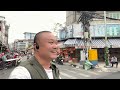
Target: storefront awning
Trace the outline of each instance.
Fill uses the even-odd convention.
[[[84,43],[83,40],[79,39],[69,39],[63,44],[68,47],[70,46],[70,47],[83,48],[84,47]]]
[[[77,39],[78,44],[76,45],[80,46],[84,46],[84,44],[83,40],[79,39]]]
[[[58,43],[60,48],[65,48],[64,41],[62,41]]]
[[[85,48],[84,43],[84,41],[80,39],[77,39],[77,43],[75,47],[76,48]]]
[[[103,39],[92,39],[91,42],[90,46],[87,47],[90,47],[91,45],[91,48],[104,48],[105,46],[105,40]],[[77,40],[78,44],[77,44],[76,48],[85,48],[84,43],[84,41],[82,40]],[[107,46],[110,47],[110,44],[107,40]]]
[[[67,39],[69,40],[65,41],[64,45],[67,46],[72,46],[70,47],[77,45],[78,44],[77,39]]]
[[[120,48],[120,39],[109,39],[107,40],[111,43],[109,44],[112,45],[112,48]]]
[[[104,48],[105,47],[105,43],[103,39],[94,39],[90,42],[92,43],[91,47],[94,48]]]
[[[71,47],[82,48],[86,47],[84,45],[84,41],[80,39],[69,39],[65,41],[63,45],[65,45],[65,47]],[[104,48],[105,46],[105,39],[92,39],[91,42],[91,46],[90,44],[91,48]],[[109,49],[112,44],[112,48],[120,48],[120,39],[109,39],[106,41],[107,47],[108,45]]]

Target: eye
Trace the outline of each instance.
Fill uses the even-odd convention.
[[[52,41],[48,43],[52,44],[55,42]]]

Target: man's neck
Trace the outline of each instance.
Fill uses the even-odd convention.
[[[50,61],[42,58],[37,55],[35,55],[35,56],[37,60],[43,67],[43,68],[48,69],[50,69]]]

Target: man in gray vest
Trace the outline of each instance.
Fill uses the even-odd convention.
[[[9,77],[9,79],[60,79],[59,72],[58,68],[52,63],[51,62],[52,60],[57,58],[59,52],[58,47],[59,49],[58,44],[56,37],[49,31],[42,31],[40,32],[35,35],[34,42],[34,56],[24,62],[20,62],[22,63],[12,71]]]

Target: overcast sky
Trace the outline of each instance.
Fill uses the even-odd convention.
[[[5,16],[6,19],[8,24],[10,24],[9,35],[9,43],[14,41],[16,39],[22,39],[24,38],[24,34],[22,33],[27,32],[31,32],[36,33],[40,31],[47,30],[52,30],[52,27],[53,29],[55,23],[59,23],[63,24],[66,20],[66,11],[0,11],[0,16]]]

